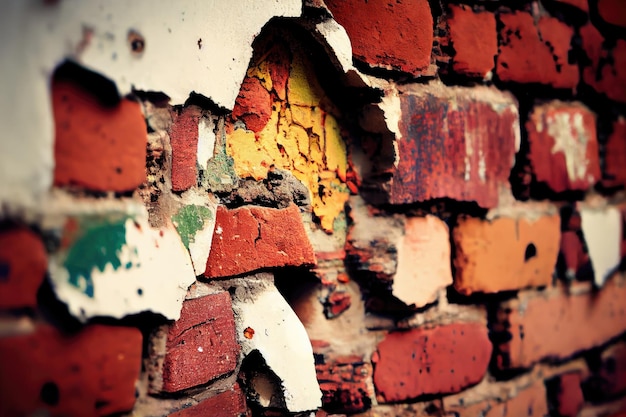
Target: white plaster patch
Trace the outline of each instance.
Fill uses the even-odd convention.
[[[582,230],[589,254],[594,273],[594,280],[596,285],[601,287],[616,269],[620,262],[620,249],[622,232],[621,217],[619,210],[614,207],[608,207],[604,209],[581,208],[580,212],[582,221]]]
[[[396,140],[400,140],[402,136],[400,128],[400,121],[402,117],[401,104],[397,89],[393,88],[385,89],[385,93],[379,105],[384,114],[386,124],[390,132],[394,133],[396,137]],[[399,157],[396,152],[396,166],[399,161]]]
[[[84,239],[75,241],[74,245],[50,257],[49,265],[52,284],[59,299],[68,305],[70,313],[83,322],[92,317],[103,316],[118,318],[147,311],[161,314],[168,319],[175,320],[180,317],[180,310],[188,288],[196,280],[189,256],[172,224],[161,230],[151,229],[146,218],[127,219],[123,222],[124,236],[110,236],[106,239],[123,238],[124,243],[117,252],[109,245],[103,245],[96,234],[89,235],[89,229],[82,230]],[[99,223],[104,228],[101,233],[111,234],[120,232],[106,229],[106,223]]]
[[[586,156],[589,137],[584,125],[583,115],[579,113],[561,112],[557,112],[547,117],[547,133],[553,138],[554,143],[550,153],[563,153],[565,157],[568,176],[570,181],[583,180],[587,180],[586,176],[588,171],[589,161]]]
[[[213,158],[216,139],[215,130],[215,124],[213,119],[211,118],[202,117],[199,122],[198,129],[197,159],[197,161],[202,170],[206,170],[208,165],[208,161]]]
[[[346,73],[353,68],[352,59],[352,45],[347,33],[344,28],[333,19],[327,19],[317,24],[315,28],[320,35],[322,35],[331,49],[344,72]]]
[[[267,280],[254,280],[258,285],[247,290],[241,287],[237,289],[233,304],[236,320],[236,325],[243,356],[255,350],[259,352],[268,366],[281,381],[286,406],[289,412],[300,412],[316,409],[321,406],[321,393],[316,377],[312,347],[305,329],[289,305],[269,279]],[[250,339],[243,336],[246,328],[253,329],[254,333]]]

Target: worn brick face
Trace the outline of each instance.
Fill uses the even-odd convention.
[[[425,88],[416,87],[401,94],[402,118],[400,122],[401,137],[397,141],[397,163],[391,170],[393,177],[388,193],[388,201],[393,204],[411,203],[438,198],[449,198],[461,201],[474,201],[483,207],[495,207],[498,202],[498,188],[509,186],[508,179],[519,140],[519,122],[516,104],[510,96],[487,88],[446,88],[439,85]]]
[[[107,107],[98,102],[98,99],[70,82],[57,80],[52,84],[52,100],[55,125],[55,140],[54,155],[55,159],[54,184],[58,186],[73,185],[96,191],[114,191],[121,192],[136,189],[146,178],[146,160],[147,128],[139,103],[123,98],[117,106]]]
[[[201,112],[200,108],[192,106],[182,109],[181,114],[173,113],[173,121],[169,132],[172,151],[172,190],[177,192],[186,190],[196,185],[197,181],[197,164],[198,128]]]
[[[523,218],[513,218],[501,217],[490,221],[476,218],[464,217],[460,218],[452,233],[456,251],[454,259],[456,270],[454,287],[462,294],[470,294],[476,292],[493,293],[501,291],[514,290],[535,286],[544,286],[550,284],[558,256],[560,237],[560,220],[558,215],[544,215],[533,221]]]
[[[314,265],[316,261],[313,249],[304,229],[298,206],[292,205],[285,209],[277,209],[254,206],[248,206],[230,210],[220,206],[217,212],[215,231],[205,273],[206,277],[212,278],[237,275],[263,268],[289,266]]]
[[[171,417],[203,417],[207,416],[232,417],[240,417],[247,416],[248,412],[245,399],[245,395],[237,383],[232,388],[226,391],[209,398],[195,405],[173,413],[168,415]]]
[[[76,334],[63,334],[51,326],[40,325],[31,334],[0,338],[0,416],[36,415],[44,410],[54,416],[102,416],[131,410],[135,401],[135,385],[141,366],[142,336],[140,331],[134,328],[99,325],[89,325]]]
[[[441,394],[457,392],[480,381],[486,372],[492,348],[488,338],[486,326],[480,323],[456,323],[428,329],[423,328],[389,333],[378,346],[372,359],[375,365],[374,372],[374,382],[380,401],[387,402],[401,401],[431,394]]]
[[[626,119],[621,117],[612,123],[612,131],[607,140],[605,145],[604,168],[602,184],[606,187],[626,187]]]
[[[418,0],[410,2],[383,2],[377,1],[371,2],[360,0],[325,0],[326,4],[339,24],[345,28],[351,40],[354,57],[373,67],[390,68],[414,74],[418,74],[427,70],[429,65],[433,39],[433,20],[428,0]]]
[[[564,359],[579,351],[597,346],[622,333],[626,328],[626,309],[623,302],[626,296],[626,284],[615,275],[598,293],[568,294],[561,289],[555,289],[543,294],[521,293],[517,299],[502,304],[492,326],[493,333],[497,340],[509,339],[497,347],[497,364],[500,369],[517,368],[526,368],[543,359],[550,358]]]
[[[581,388],[581,373],[577,371],[572,371],[557,376],[545,381],[546,389],[552,415],[556,415],[564,417],[576,417],[585,402]]]
[[[322,400],[323,408],[327,411],[335,413],[353,413],[363,411],[367,409],[371,406],[371,401],[367,384],[367,380],[371,375],[371,365],[367,364],[362,357],[356,356],[340,357],[342,356],[331,359],[322,359],[316,362],[316,367],[317,378],[323,394]]]
[[[536,181],[547,186],[551,190],[558,193],[566,191],[585,191],[594,185],[600,178],[599,158],[595,115],[588,109],[580,103],[567,103],[555,101],[534,108],[526,125],[528,134],[529,156],[533,174]]]
[[[272,98],[269,91],[263,86],[259,78],[249,76],[244,79],[232,113],[233,119],[243,121],[247,128],[255,132],[260,132],[265,126],[271,117],[272,111]]]
[[[227,291],[203,297],[184,301],[180,318],[170,328],[167,336],[166,349],[162,372],[163,384],[162,389],[170,393],[205,383],[233,371],[237,365],[238,357],[240,349],[235,336],[235,326],[230,297]]]
[[[0,309],[5,309],[27,307],[37,307],[37,291],[44,279],[47,268],[47,256],[45,247],[40,237],[27,228],[15,227],[0,231]]]

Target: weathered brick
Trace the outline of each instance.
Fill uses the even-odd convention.
[[[626,187],[626,120],[623,116],[613,122],[611,134],[608,137],[605,146],[602,184],[606,187]]]
[[[0,309],[5,309],[25,307],[37,307],[37,291],[43,280],[47,269],[47,256],[45,247],[40,237],[28,229],[20,227],[15,227],[0,231]]]
[[[100,416],[129,411],[135,402],[135,385],[141,366],[142,339],[141,332],[135,328],[100,325],[88,325],[76,334],[63,334],[51,326],[41,325],[31,334],[0,338],[0,415],[7,416],[32,415],[49,412],[52,416]]]
[[[583,388],[586,399],[592,402],[601,402],[619,395],[626,392],[626,344],[622,342],[609,347],[601,353],[598,361],[591,361],[590,366],[592,373],[583,383]]]
[[[388,202],[395,204],[411,203],[438,198],[449,198],[461,201],[476,201],[481,207],[495,207],[498,202],[498,189],[509,186],[508,180],[514,160],[514,155],[519,145],[519,121],[516,103],[511,96],[492,89],[480,87],[468,88],[447,88],[440,85],[408,87],[400,97],[402,116],[399,124],[401,136],[397,141],[397,162],[391,170],[392,177],[388,192]]]
[[[553,2],[558,3],[557,7],[560,7],[560,5],[569,5],[581,10],[582,11],[587,12],[589,11],[589,7],[588,0],[550,0]]]
[[[169,414],[170,417],[203,417],[207,416],[232,417],[240,417],[247,416],[248,412],[245,399],[245,395],[237,383],[231,389],[209,398],[195,405],[173,413]]]
[[[573,35],[573,29],[555,18],[543,15],[536,24],[533,16],[527,12],[501,13],[498,18],[500,22],[500,50],[497,60],[496,72],[500,80],[505,82],[534,83],[549,85],[555,88],[572,89],[579,83],[578,66],[568,63],[568,56]]]
[[[97,191],[126,191],[134,189],[146,180],[146,159],[147,127],[139,104],[127,99],[122,99],[118,105],[109,107],[102,105],[95,97],[68,81],[54,80],[52,87],[52,100],[55,125],[55,142],[54,153],[55,159],[54,184],[58,186],[74,185]]]
[[[433,37],[433,20],[428,0],[417,0],[410,2],[369,2],[361,0],[326,0],[325,3],[331,11],[336,20],[345,28],[351,40],[354,57],[373,67],[390,68],[413,74],[422,73],[429,68]]]
[[[163,363],[162,375],[163,381],[162,390],[169,392],[173,392],[206,383],[216,378],[231,372],[236,368],[239,354],[239,346],[236,340],[234,318],[231,305],[231,300],[227,291],[211,295],[184,301],[181,312],[181,317],[171,326],[167,335],[166,354]]]
[[[626,8],[622,0],[597,0],[597,7],[599,16],[607,23],[624,28],[626,28]]]
[[[265,126],[271,117],[272,111],[272,99],[270,93],[262,84],[259,78],[247,76],[242,83],[241,88],[233,109],[232,116],[234,119],[243,121],[247,128],[255,132],[260,132]]]
[[[534,107],[526,124],[528,134],[529,152],[528,156],[535,181],[545,185],[554,192],[558,193],[566,191],[585,191],[594,185],[600,178],[599,158],[595,115],[588,109],[580,103],[568,103],[557,101],[553,101],[542,105]]]
[[[601,33],[590,23],[588,23],[580,29],[580,35],[582,39],[582,46],[589,60],[588,65],[584,66],[582,72],[583,81],[599,93],[606,95],[609,99],[621,102],[626,102],[626,40],[621,39],[617,39],[612,47],[604,39]]]
[[[593,272],[590,260],[585,243],[581,227],[581,217],[579,212],[570,206],[564,206],[561,210],[561,237],[559,253],[559,259],[557,265],[557,272],[559,277],[568,281],[575,280],[590,280],[593,276]]]
[[[263,268],[290,266],[315,265],[316,261],[313,249],[304,228],[298,207],[291,204],[287,209],[277,209],[254,206],[247,206],[231,210],[220,206],[217,211],[215,231],[205,273],[206,277],[212,278],[237,275]]]
[[[315,366],[318,381],[323,394],[322,401],[324,410],[334,413],[354,413],[363,411],[371,407],[371,400],[368,393],[367,380],[371,374],[371,365],[365,363],[362,357],[355,356],[353,357],[338,357],[331,360],[321,359]],[[317,356],[322,357],[319,353]]]
[[[562,417],[576,417],[584,404],[584,400],[581,385],[581,373],[577,371],[572,371],[553,377],[545,382],[551,414]]]
[[[446,17],[446,23],[448,31],[447,38],[448,45],[452,48],[451,65],[452,70],[456,73],[472,77],[486,78],[495,66],[495,57],[498,51],[498,47],[495,14],[491,12],[481,11],[474,11],[468,5],[449,5]]]
[[[374,372],[374,383],[381,402],[401,401],[431,394],[441,394],[457,392],[480,381],[486,372],[493,347],[488,339],[486,326],[481,323],[455,323],[430,329],[422,328],[405,331],[390,332],[378,346],[372,358],[375,365]]]
[[[626,329],[626,309],[623,302],[626,296],[626,283],[617,275],[606,283],[605,287],[597,293],[567,294],[566,289],[555,288],[542,294],[530,292],[520,293],[517,298],[501,305],[492,325],[494,341],[507,340],[497,346],[497,363],[499,368],[526,368],[539,361],[548,358],[564,359],[580,351],[598,346],[619,335]]]
[[[560,233],[560,220],[558,215],[542,215],[533,221],[523,217],[517,218],[500,217],[490,221],[476,218],[461,217],[452,232],[456,250],[454,261],[456,270],[454,287],[462,294],[470,294],[476,292],[493,293],[501,291],[514,290],[535,286],[544,286],[550,284],[558,256]]]
[[[172,149],[172,169],[171,178],[173,191],[184,191],[196,185],[197,181],[197,164],[198,128],[201,112],[200,108],[193,106],[183,108],[179,113],[173,112],[172,117],[173,121],[169,131],[170,140]]]

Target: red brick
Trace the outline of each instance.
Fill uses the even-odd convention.
[[[128,411],[133,407],[135,400],[135,385],[141,366],[142,339],[141,332],[134,328],[99,325],[89,325],[74,335],[64,335],[51,326],[43,325],[37,327],[34,333],[0,339],[0,416],[32,415],[49,412],[51,416],[99,416]]]
[[[581,373],[576,371],[561,374],[546,381],[546,387],[552,414],[561,417],[576,417],[585,402],[581,386]]]
[[[536,27],[534,18],[531,14],[523,12],[499,14],[501,43],[500,51],[497,61],[496,72],[500,80],[505,82],[534,83],[549,85],[555,88],[572,89],[579,83],[578,67],[568,63],[568,56],[574,32],[572,28],[552,17],[544,16],[539,19]]]
[[[561,239],[559,253],[558,273],[561,278],[570,281],[575,279],[580,280],[590,280],[593,276],[593,272],[581,228],[582,224],[580,213],[570,206],[566,206],[561,209]]]
[[[43,280],[47,269],[47,256],[45,247],[40,237],[27,228],[15,227],[0,232],[0,309],[5,309],[37,306],[37,291]]]
[[[246,77],[243,82],[232,113],[234,119],[243,121],[247,128],[255,132],[260,132],[265,126],[269,120],[272,113],[272,99],[269,91],[264,88],[258,78],[252,77]]]
[[[367,380],[371,374],[371,366],[365,363],[362,357],[339,357],[329,361],[322,360],[322,363],[317,363],[315,367],[319,384],[323,394],[322,398],[323,408],[327,411],[334,413],[354,413],[363,411],[371,407],[371,400],[368,393]]]
[[[626,187],[626,120],[622,116],[618,120],[614,121],[612,131],[608,138],[605,146],[603,179],[602,184],[607,187]]]
[[[324,303],[324,313],[327,318],[333,318],[338,316],[348,309],[351,305],[351,299],[350,294],[342,291],[332,291],[328,296]]]
[[[424,395],[454,393],[479,382],[486,372],[493,347],[488,339],[486,326],[480,323],[455,323],[430,329],[423,328],[389,333],[379,345],[372,359],[375,365],[374,372],[374,383],[381,401],[386,402],[401,401],[419,397]]]
[[[55,123],[55,161],[54,184],[58,186],[74,185],[97,191],[126,191],[134,189],[146,180],[146,162],[147,128],[139,103],[124,98],[117,106],[107,107],[99,103],[95,97],[67,81],[53,81],[52,90],[53,111]]]
[[[601,355],[596,365],[595,360],[590,367],[594,373],[583,382],[583,388],[587,399],[593,402],[600,402],[618,396],[626,391],[626,344],[622,342],[607,348]]]
[[[567,294],[566,289],[555,288],[542,294],[528,292],[519,294],[518,298],[502,304],[492,327],[495,338],[509,339],[499,345],[497,351],[497,363],[500,368],[526,368],[541,360],[548,358],[565,359],[576,353],[602,344],[626,330],[626,308],[623,302],[626,297],[626,284],[616,275],[606,283],[602,290],[597,293]]]
[[[448,41],[454,52],[451,61],[453,72],[473,77],[485,78],[495,66],[494,58],[498,51],[496,22],[494,13],[482,11],[476,12],[466,5],[448,5],[449,14],[445,17],[448,28]]]
[[[492,293],[511,290],[517,290],[527,287],[550,285],[558,254],[560,235],[560,220],[558,215],[544,215],[533,221],[523,218],[514,218],[500,217],[490,221],[476,218],[461,217],[452,233],[456,250],[454,261],[456,269],[454,286],[461,294],[471,294],[475,292]]]
[[[599,154],[596,130],[596,122],[595,115],[582,104],[554,101],[534,108],[526,124],[528,134],[529,152],[529,158],[533,175],[536,182],[546,185],[552,191],[558,193],[566,191],[585,191],[594,185],[600,178]]]
[[[169,133],[172,150],[172,171],[171,178],[173,191],[183,191],[189,189],[197,184],[197,161],[198,127],[201,114],[201,110],[196,106],[184,108],[179,114],[175,113],[172,116],[173,122],[170,128]]]
[[[606,95],[609,99],[621,102],[626,102],[626,41],[622,39],[616,40],[615,46],[609,50],[601,34],[593,25],[589,23],[580,29],[580,33],[582,40],[583,48],[591,63],[584,67],[582,73],[583,81],[599,93]]]
[[[408,89],[400,96],[402,115],[400,122],[401,139],[397,141],[398,162],[391,170],[392,178],[388,193],[388,201],[393,204],[411,203],[438,198],[449,198],[461,201],[476,201],[481,207],[495,207],[498,202],[498,190],[502,187],[509,187],[509,177],[519,139],[519,124],[517,108],[514,101],[510,96],[488,88],[450,88],[434,85],[429,87],[419,86]]]
[[[212,278],[230,276],[241,274],[264,268],[290,266],[314,265],[316,261],[313,249],[304,228],[297,205],[292,205],[285,209],[277,209],[254,206],[246,206],[231,210],[221,206],[217,210],[215,231],[205,273],[206,277]]]
[[[354,0],[325,0],[326,4],[333,14],[338,23],[345,28],[351,40],[354,57],[373,67],[389,68],[413,74],[420,74],[429,68],[433,38],[433,20],[428,0],[416,0],[409,2],[393,2]]]
[[[607,23],[624,28],[626,28],[626,6],[622,0],[598,0],[597,5],[598,13],[603,20]]]
[[[588,0],[551,0],[557,3],[568,5],[575,7],[585,12],[589,12],[589,7]]]
[[[231,372],[236,368],[239,354],[239,346],[236,340],[234,318],[231,305],[231,300],[227,291],[203,297],[184,301],[181,312],[181,317],[170,328],[167,336],[166,353],[163,365],[163,391],[173,392],[206,383]]]
[[[172,417],[203,417],[207,416],[224,417],[240,417],[248,415],[245,396],[237,383],[231,389],[203,401],[198,404],[182,410],[173,413],[168,416]]]

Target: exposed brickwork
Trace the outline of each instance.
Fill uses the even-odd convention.
[[[236,119],[242,120],[248,129],[257,132],[261,131],[265,126],[269,120],[272,112],[272,99],[268,90],[264,88],[259,78],[253,77],[246,77],[241,87],[241,89],[231,116]]]
[[[198,404],[170,414],[170,417],[202,417],[206,416],[235,417],[243,417],[248,415],[248,410],[246,404],[245,395],[237,383],[232,388],[203,401]]]
[[[592,373],[583,383],[583,387],[585,396],[589,401],[598,402],[613,398],[626,391],[626,344],[622,342],[608,348],[600,354],[599,360],[594,360],[590,361],[590,366]]]
[[[317,361],[316,366],[317,377],[323,394],[322,400],[324,409],[330,412],[337,413],[353,413],[363,411],[369,408],[371,404],[371,400],[368,393],[367,380],[371,375],[371,366],[362,358],[357,356],[351,357],[339,357],[329,360],[323,359],[323,355],[319,354],[322,359]]]
[[[559,248],[560,230],[560,221],[558,215],[544,215],[533,221],[522,217],[517,219],[504,217],[497,218],[491,221],[467,217],[459,219],[458,225],[451,231],[456,250],[454,261],[456,270],[454,287],[461,293],[468,294],[476,292],[493,293],[501,291],[516,290],[533,286],[544,286],[551,283]]]
[[[592,269],[588,253],[585,246],[584,237],[581,228],[581,220],[580,213],[571,207],[566,207],[561,210],[561,239],[559,253],[559,260],[557,267],[559,277],[568,281],[575,279],[583,280],[591,278],[592,274]]]
[[[140,331],[134,328],[99,325],[89,325],[76,334],[67,335],[50,326],[37,326],[32,334],[0,338],[0,416],[31,415],[45,409],[53,415],[80,416],[102,416],[131,410],[135,401],[135,383],[139,375],[141,363],[142,337]]]
[[[96,191],[130,191],[146,180],[146,158],[147,130],[140,105],[133,101],[124,98],[117,106],[107,107],[98,102],[97,98],[68,81],[55,81],[52,86],[52,101],[55,125],[55,157],[54,184],[58,186],[74,185]]]
[[[546,294],[521,293],[518,298],[502,304],[491,326],[497,340],[507,340],[497,347],[497,365],[503,369],[528,367],[540,360],[548,358],[565,359],[578,352],[601,344],[626,330],[626,310],[622,301],[626,295],[626,287],[620,278],[615,277],[606,284],[603,290],[598,293],[567,294],[561,289],[556,289]]]
[[[556,415],[564,417],[576,417],[585,402],[581,387],[581,372],[572,371],[552,378],[546,381],[546,386],[549,403],[552,415]]]
[[[0,231],[0,309],[5,309],[25,307],[37,307],[37,291],[43,281],[47,267],[47,254],[41,238],[29,229],[20,227],[15,227]]]
[[[374,383],[380,400],[384,402],[401,401],[431,394],[441,394],[457,392],[480,381],[485,374],[491,353],[491,344],[488,339],[486,327],[480,323],[456,323],[429,329],[417,329],[389,333],[378,346],[377,350],[372,359],[375,365],[374,372]]]
[[[604,167],[602,184],[607,187],[626,187],[626,119],[622,117],[612,123],[612,131],[607,140],[605,147]]]
[[[174,112],[173,117],[173,122],[170,128],[169,132],[172,151],[172,190],[177,192],[189,189],[197,184],[197,169],[196,165],[198,140],[198,127],[201,111],[198,107],[190,106],[181,110],[180,114]]]

